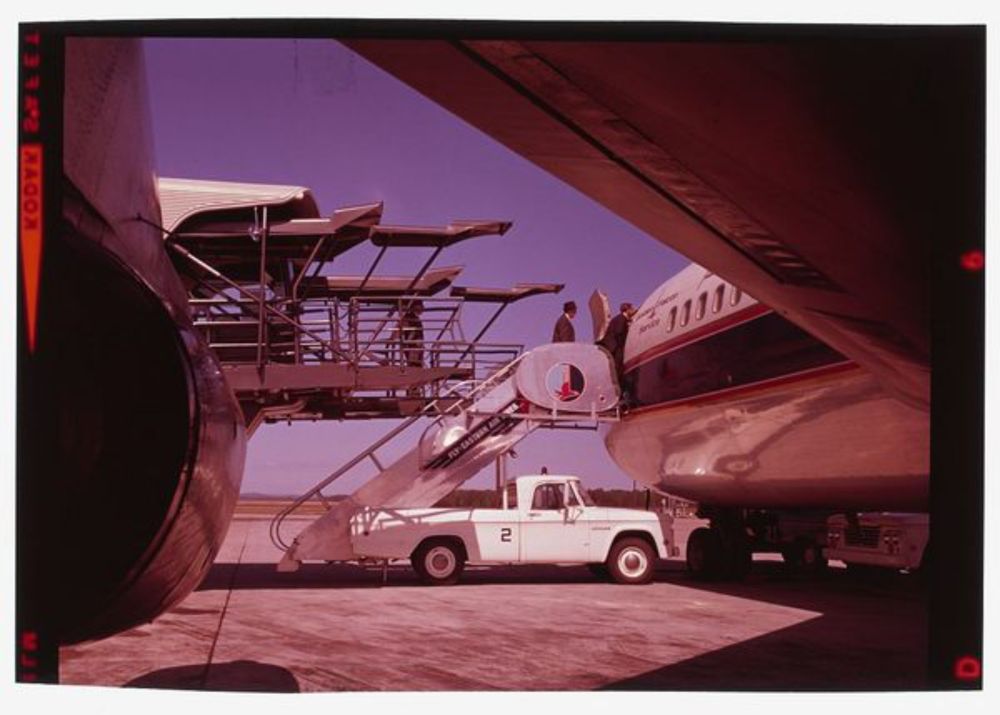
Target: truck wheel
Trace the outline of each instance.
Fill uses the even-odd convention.
[[[688,538],[686,550],[686,562],[688,571],[697,579],[706,581],[720,578],[723,571],[723,546],[719,533],[707,527],[699,527],[692,532]]]
[[[418,547],[411,558],[411,562],[415,571],[424,582],[433,585],[453,585],[458,581],[465,564],[465,559],[462,551],[453,541],[436,540],[425,542]]]
[[[609,572],[614,581],[621,584],[645,584],[650,582],[653,577],[655,562],[655,554],[652,548],[646,541],[640,538],[623,538],[616,542],[612,547],[606,563]]]

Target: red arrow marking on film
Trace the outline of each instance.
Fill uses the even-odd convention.
[[[38,144],[25,144],[20,147],[20,239],[25,306],[29,352],[34,353],[36,339],[37,313],[42,249],[42,146]]]

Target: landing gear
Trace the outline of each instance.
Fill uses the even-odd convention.
[[[813,539],[806,537],[800,537],[782,549],[782,557],[787,566],[793,570],[811,574],[819,574],[824,572],[827,566],[827,559],[823,556],[822,547]]]
[[[688,571],[697,579],[706,581],[743,579],[749,571],[752,560],[752,552],[745,536],[742,532],[713,524],[711,528],[701,527],[692,532],[688,540],[686,558]]]
[[[739,580],[746,576],[751,566],[753,553],[780,552],[790,570],[812,575],[823,573],[827,565],[822,548],[826,536],[829,511],[747,509],[704,505],[699,508],[698,517],[710,519],[710,526],[697,529],[690,535],[687,548],[687,564],[689,572],[696,578],[703,580]]]
[[[700,580],[716,580],[721,573],[723,561],[721,539],[717,531],[704,527],[700,527],[692,532],[688,539],[686,553],[686,562],[688,571],[696,578]]]

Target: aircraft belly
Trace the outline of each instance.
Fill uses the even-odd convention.
[[[753,507],[831,507],[877,509],[927,509],[929,462],[929,423],[926,414],[886,395],[871,376],[856,372],[852,375],[807,385],[787,386],[724,402],[655,407],[637,411],[610,429],[605,439],[611,455],[630,476],[667,493],[708,504]]]

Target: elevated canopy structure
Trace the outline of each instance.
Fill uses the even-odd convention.
[[[347,298],[364,295],[396,298],[406,295],[423,296],[423,297],[435,295],[449,287],[462,271],[462,266],[451,266],[427,270],[415,283],[412,276],[370,276],[366,282],[365,276],[319,276],[305,281],[301,287],[303,297],[332,297]]]
[[[481,343],[480,339],[506,305],[527,296],[561,290],[561,285],[518,286],[508,292],[453,287],[462,267],[431,267],[445,248],[474,238],[505,235],[512,223],[487,220],[457,220],[438,227],[381,224],[382,202],[342,208],[324,217],[310,191],[306,187],[165,179],[159,180],[165,242],[189,293],[189,305],[196,326],[206,334],[243,408],[250,432],[263,422],[276,420],[393,417],[412,415],[459,383],[481,380],[519,355],[522,345]],[[388,249],[433,249],[421,267],[413,275],[377,275],[375,271]],[[378,253],[365,275],[333,275],[329,268],[338,256],[366,242],[378,247]],[[466,340],[460,320],[464,302],[498,302],[501,308],[473,340]]]

